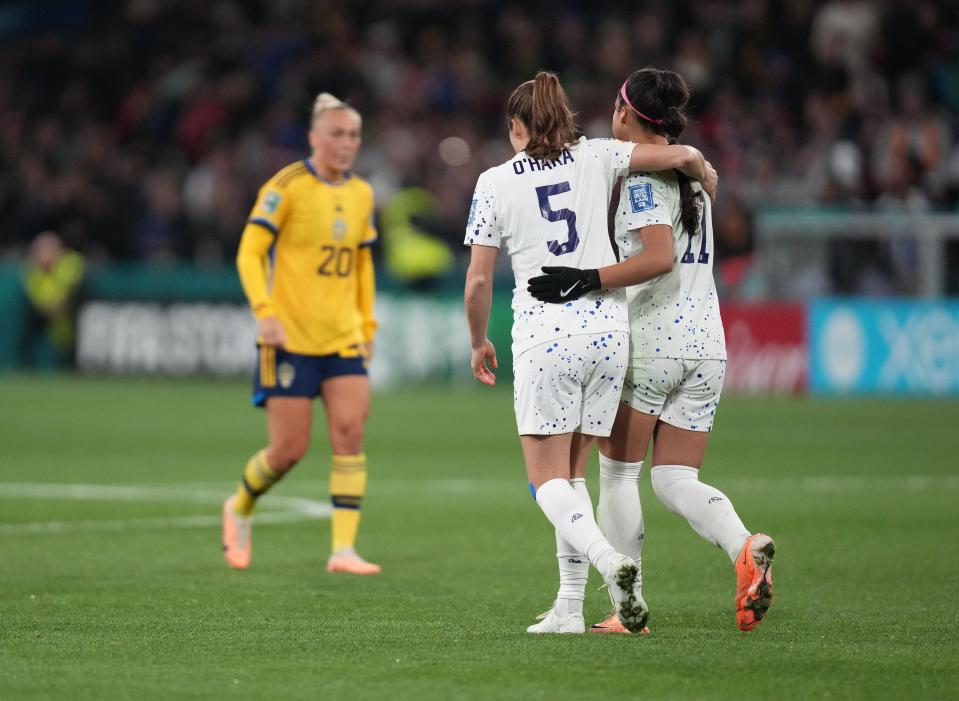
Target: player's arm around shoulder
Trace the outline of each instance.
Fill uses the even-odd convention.
[[[676,170],[693,179],[702,182],[704,188],[714,200],[718,177],[715,171],[698,149],[688,145],[670,144],[635,143],[606,138],[594,138],[585,142],[589,147],[617,177],[636,172],[663,172]]]
[[[630,172],[643,171],[660,171],[677,170],[687,176],[699,181],[705,181],[708,175],[705,158],[699,150],[691,146],[676,144],[669,145],[653,144],[634,144],[630,157],[629,168]]]

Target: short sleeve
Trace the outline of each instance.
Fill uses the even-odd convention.
[[[471,203],[464,241],[464,245],[481,245],[499,248],[501,244],[502,228],[497,216],[497,204],[492,179],[488,172],[484,172],[478,179]]]
[[[609,180],[612,181],[629,173],[631,156],[634,147],[633,143],[610,138],[596,138],[587,140],[591,149],[600,160]]]
[[[260,190],[255,204],[248,219],[248,223],[259,225],[269,230],[275,235],[279,233],[286,219],[290,204],[290,194],[288,190],[282,189],[271,179]]]
[[[662,224],[672,227],[673,222],[670,204],[670,186],[660,178],[644,173],[634,173],[624,181],[620,204],[620,210],[624,212],[626,230],[633,231],[649,226]]]

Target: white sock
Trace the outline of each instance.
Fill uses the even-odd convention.
[[[598,524],[610,543],[617,551],[630,557],[638,562],[641,560],[644,537],[644,523],[638,487],[643,461],[635,462],[626,462],[614,460],[600,454],[600,495],[597,519]]]
[[[562,617],[567,617],[572,615],[581,616],[583,612],[584,599],[582,597],[578,598],[562,598],[558,597],[554,603],[553,609]],[[588,568],[589,563],[584,558],[583,561]]]
[[[733,562],[736,558],[750,534],[746,529],[729,500],[723,493],[711,486],[700,482],[698,478],[699,469],[677,465],[659,465],[652,468],[651,479],[655,494],[670,511],[686,518],[693,529],[704,538],[724,550]]]
[[[581,477],[570,479],[570,483],[576,493],[586,502],[592,507],[591,497],[588,490],[585,477]]]
[[[568,480],[557,478],[543,483],[536,492],[536,501],[559,534],[572,548],[574,552],[584,553],[590,562],[605,576],[612,557],[618,555],[601,532],[594,519],[591,507],[576,493]]]
[[[584,554],[576,551],[557,530],[555,534],[557,551],[556,549],[560,581],[557,600],[568,600],[565,604],[567,613],[581,613],[588,578],[589,562]],[[570,483],[576,493],[587,503],[591,502],[584,478],[573,478]]]

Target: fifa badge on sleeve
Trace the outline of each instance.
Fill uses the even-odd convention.
[[[653,201],[652,186],[648,183],[643,183],[629,186],[629,197],[631,208],[634,213],[639,213],[654,208],[655,205]]]
[[[262,209],[266,212],[271,215],[275,213],[279,205],[282,200],[282,196],[278,193],[274,191],[269,191],[263,196]]]

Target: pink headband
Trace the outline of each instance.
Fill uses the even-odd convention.
[[[638,116],[643,119],[659,126],[663,125],[663,119],[654,119],[649,117],[642,113],[633,106],[628,97],[626,91],[626,87],[628,82],[628,78],[623,84],[620,90],[620,95],[631,110]]]

